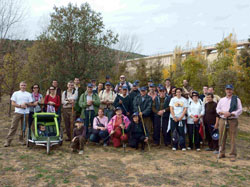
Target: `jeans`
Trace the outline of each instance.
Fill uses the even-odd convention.
[[[108,121],[113,117],[114,113],[114,111],[110,109],[106,108],[104,110],[104,115],[108,117]]]
[[[92,133],[90,136],[90,141],[98,143],[100,140],[104,140],[105,139],[104,143],[107,143],[109,140],[109,138],[105,138],[109,136],[109,134],[107,130],[101,131],[101,130],[97,133]]]
[[[185,141],[185,134],[184,129],[186,122],[185,120],[182,120],[182,124],[180,127],[179,122],[175,122],[171,117],[171,130],[172,134],[173,132],[176,128],[178,135],[179,133],[179,141],[177,143],[173,143],[173,147],[177,149],[178,148],[178,144],[182,150],[183,147],[184,148],[186,148]]]

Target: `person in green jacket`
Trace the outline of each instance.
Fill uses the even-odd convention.
[[[93,125],[93,120],[96,115],[97,115],[99,106],[100,106],[100,100],[98,94],[94,93],[93,92],[93,85],[90,83],[88,83],[87,87],[87,91],[81,95],[78,103],[81,108],[81,118],[86,120],[85,121],[84,125],[85,124],[88,130],[89,126],[89,124],[92,129]]]

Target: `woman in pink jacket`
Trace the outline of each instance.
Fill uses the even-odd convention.
[[[117,107],[115,111],[116,115],[112,117],[108,124],[108,131],[110,135],[111,133],[111,139],[113,143],[114,147],[119,147],[121,146],[121,142],[124,142],[128,140],[128,137],[126,133],[125,135],[124,128],[126,129],[130,123],[130,121],[127,117],[122,114],[122,109],[119,107]]]

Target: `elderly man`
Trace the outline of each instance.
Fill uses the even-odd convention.
[[[22,126],[24,125],[26,126],[27,124],[29,112],[29,110],[28,106],[33,106],[32,104],[33,100],[30,93],[26,91],[27,84],[25,82],[21,82],[20,85],[20,90],[13,93],[12,97],[11,98],[11,105],[15,107],[15,111],[13,117],[10,129],[6,139],[6,141],[4,145],[6,147],[10,146],[10,144],[13,139],[19,124],[21,123],[21,133],[19,136],[19,140],[21,144],[25,145],[25,142],[23,138],[23,133],[25,133],[25,128]]]
[[[225,147],[227,135],[227,129],[229,129],[229,135],[231,140],[230,142],[231,146],[231,150],[229,154],[231,161],[235,161],[236,159],[237,154],[236,145],[236,138],[238,126],[238,117],[241,115],[242,111],[242,106],[241,101],[237,96],[233,95],[233,91],[234,89],[232,85],[226,85],[225,91],[226,93],[226,97],[223,97],[219,102],[216,109],[217,112],[220,116],[219,122],[220,142],[219,158],[224,158],[225,156]],[[214,127],[218,129],[218,125]]]

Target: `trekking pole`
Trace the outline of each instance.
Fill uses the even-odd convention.
[[[72,102],[72,116],[70,128],[71,140],[73,139],[73,134],[74,120],[74,106]]]
[[[160,129],[160,147],[162,143],[162,126],[163,118],[163,114],[161,117],[160,124],[161,122]]]
[[[26,127],[26,121],[25,117],[26,119],[26,114],[24,110],[24,114],[23,125],[23,141],[25,139],[25,135]]]
[[[124,140],[123,141],[123,151],[125,154],[125,150],[126,146]],[[122,136],[125,137],[124,128],[122,128]]]
[[[222,139],[219,140],[219,145],[220,143],[219,148],[219,152],[217,158],[217,162],[218,162],[222,147],[222,143],[226,132],[226,127],[228,124],[227,119],[226,117],[224,128],[223,127]]]
[[[193,125],[193,133],[192,142],[194,147],[194,141],[195,143],[194,138],[195,140],[195,134],[194,136],[195,132],[195,122]]]
[[[142,115],[140,114],[140,115],[142,122],[144,133],[146,137],[146,131],[144,121]],[[150,151],[150,146],[148,140],[147,143],[149,151]],[[139,114],[140,112],[141,114],[141,110],[139,104],[138,106]]]

